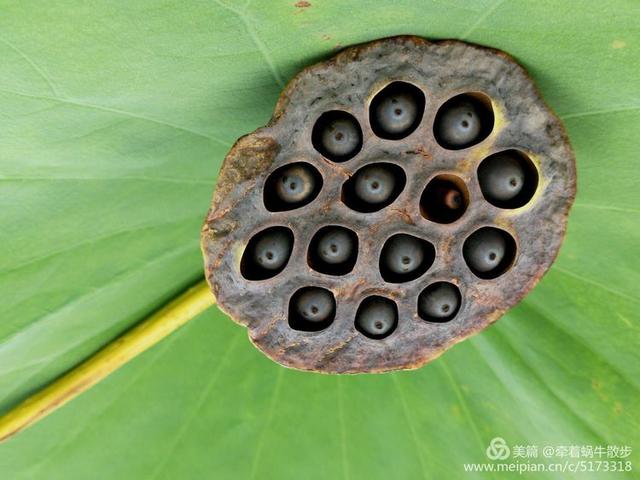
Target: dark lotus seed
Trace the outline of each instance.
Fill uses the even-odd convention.
[[[253,256],[256,264],[267,270],[276,270],[282,267],[287,261],[291,253],[292,243],[290,237],[281,231],[274,231],[268,233],[263,236],[256,242]]]
[[[507,153],[502,153],[494,155],[483,161],[478,170],[478,176],[481,189],[483,193],[488,200],[499,201],[507,201],[512,199],[518,195],[522,190],[525,182],[525,173],[519,161],[511,155]]]
[[[418,107],[413,96],[405,93],[399,93],[390,95],[383,99],[378,105],[374,113],[376,122],[383,131],[392,135],[398,135],[408,130],[415,123],[418,113]]]
[[[506,242],[503,236],[496,229],[484,228],[471,235],[464,245],[464,256],[471,269],[483,273],[488,272],[499,266],[505,256],[506,248]]]
[[[334,265],[346,262],[352,255],[354,246],[352,237],[343,229],[332,229],[325,232],[319,240],[317,248],[317,254],[325,263]]]
[[[315,179],[308,169],[301,165],[295,165],[283,170],[276,182],[275,188],[277,196],[285,203],[298,203],[304,201],[313,193],[315,186]]]
[[[391,172],[384,168],[376,165],[372,165],[363,168],[356,173],[355,186],[355,194],[364,202],[375,204],[382,203],[388,200],[394,192],[395,180]]]
[[[418,239],[409,235],[400,234],[393,237],[388,241],[383,250],[383,265],[390,271],[397,274],[407,274],[412,272],[419,268],[423,262],[424,258],[424,253],[423,243]]]
[[[460,303],[460,299],[457,287],[449,283],[441,282],[426,290],[419,296],[419,311],[427,317],[437,319],[445,319],[453,317],[457,312]]]
[[[396,312],[394,306],[390,303],[381,299],[374,299],[367,302],[359,309],[356,320],[356,324],[358,329],[369,336],[378,337],[383,336],[390,332],[394,327],[396,322]]]
[[[361,133],[359,127],[349,118],[339,118],[331,121],[325,126],[321,134],[321,144],[328,154],[337,157],[343,157],[352,154],[361,142]]]
[[[451,188],[446,191],[443,196],[443,203],[448,209],[453,210],[457,210],[461,208],[464,203],[462,195],[459,190]]]
[[[451,105],[445,105],[444,110],[438,115],[436,127],[436,132],[439,138],[449,146],[454,147],[462,147],[471,144],[477,139],[480,134],[482,125],[481,124],[480,114],[477,108],[472,102],[464,100],[453,102]]]
[[[331,293],[324,289],[318,288],[314,288],[305,291],[297,298],[295,306],[298,313],[306,320],[312,322],[322,322],[333,316],[335,309],[335,301]]]

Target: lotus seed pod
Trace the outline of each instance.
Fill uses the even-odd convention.
[[[362,169],[356,174],[355,183],[355,194],[365,203],[377,204],[386,202],[390,198],[394,191],[395,184],[395,180],[391,172],[380,166],[376,165],[372,165]]]
[[[501,201],[511,200],[521,192],[525,181],[525,174],[524,170],[516,158],[508,154],[499,154],[490,157],[482,163],[478,170],[478,177],[483,194],[488,200]]]
[[[343,229],[334,228],[323,233],[318,241],[317,250],[317,254],[322,260],[328,264],[334,265],[343,263],[349,260],[353,253],[354,244],[350,235]]]
[[[468,100],[455,100],[444,105],[436,118],[434,127],[437,138],[447,147],[456,148],[462,148],[474,144],[478,139],[483,128],[481,114],[476,104]]]
[[[296,308],[301,317],[310,322],[324,322],[335,314],[335,300],[329,291],[321,288],[315,288],[313,289],[308,289],[299,296],[296,301]]]
[[[308,168],[298,164],[290,167],[282,171],[275,184],[277,196],[285,203],[297,203],[302,202],[311,196],[315,188],[315,180]]]
[[[506,242],[503,235],[498,232],[498,230],[490,228],[484,228],[471,235],[464,245],[464,255],[465,259],[472,270],[483,273],[492,271],[498,267],[505,257],[506,247]]]
[[[417,37],[401,35],[347,48],[328,61],[306,68],[288,82],[267,125],[239,139],[225,158],[202,234],[207,279],[221,309],[247,329],[253,344],[270,358],[291,368],[332,373],[367,373],[416,368],[437,357],[457,343],[485,329],[525,296],[552,264],[561,245],[575,191],[575,161],[562,124],[543,102],[526,71],[504,52],[456,41],[430,42]],[[514,157],[524,173],[520,191],[507,200],[498,187],[505,184],[486,180],[482,165],[493,156],[504,153]],[[276,190],[277,178],[295,165],[302,165],[314,180],[312,192],[302,200]],[[285,261],[274,271],[262,266],[268,252],[281,259],[274,246],[262,247],[263,235],[276,231],[287,238]],[[487,182],[498,194],[487,196]],[[391,241],[400,235],[414,240]],[[402,106],[397,116],[393,106]]]
[[[391,302],[378,296],[365,300],[359,309],[356,315],[356,328],[367,336],[373,338],[382,338],[389,335],[395,327],[397,322],[397,311]]]
[[[256,264],[265,269],[270,270],[277,270],[283,267],[288,260],[291,253],[291,241],[289,237],[281,231],[273,231],[263,236],[256,242],[253,255]]]
[[[382,254],[383,263],[386,268],[392,272],[398,274],[407,274],[412,272],[419,268],[424,260],[425,254],[422,242],[416,238],[409,235],[400,234],[393,237],[388,241]]]
[[[460,306],[460,293],[458,288],[453,284],[446,282],[437,282],[426,289],[420,295],[418,301],[418,309],[420,316],[426,319],[434,321],[444,321],[449,320],[455,316]]]

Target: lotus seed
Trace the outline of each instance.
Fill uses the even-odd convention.
[[[379,298],[373,298],[363,303],[357,314],[356,321],[356,325],[359,330],[366,335],[375,338],[381,338],[389,334],[394,329],[397,319],[397,312],[395,306],[389,301]]]
[[[308,168],[301,165],[295,165],[284,169],[276,181],[276,194],[282,201],[289,204],[302,202],[308,198],[314,192],[315,184],[315,180]]]
[[[382,203],[388,200],[394,192],[395,180],[391,172],[387,169],[378,165],[371,165],[361,169],[356,173],[355,184],[355,194],[363,201],[367,203],[376,204]]]
[[[490,272],[499,266],[505,256],[506,250],[506,242],[504,237],[497,229],[491,228],[482,228],[471,235],[465,243],[463,249],[463,254],[467,263],[472,270],[483,273]]]
[[[471,145],[480,136],[482,125],[479,111],[475,104],[467,100],[458,100],[445,105],[442,110],[437,116],[435,128],[437,137],[449,147],[461,148]]]
[[[459,190],[455,189],[456,188],[452,188],[445,191],[443,195],[443,204],[450,210],[457,210],[461,208],[464,204],[462,195]]]
[[[478,170],[478,177],[481,189],[487,200],[492,201],[504,202],[512,199],[518,195],[522,190],[525,182],[525,172],[520,162],[512,155],[508,153],[500,153],[490,157],[483,161]]]
[[[322,322],[332,317],[335,312],[335,300],[332,294],[327,290],[320,288],[310,288],[303,292],[296,300],[295,307],[300,316],[307,321],[312,322]]]
[[[318,242],[317,249],[318,256],[326,263],[333,265],[340,264],[346,262],[352,255],[354,246],[352,237],[345,229],[339,228],[334,228],[323,233]]]
[[[412,127],[416,120],[418,115],[418,106],[414,97],[406,93],[399,93],[386,96],[376,107],[374,113],[376,122],[381,130],[388,134],[393,136],[402,134],[406,132]]]
[[[383,265],[391,272],[402,275],[411,273],[420,267],[424,260],[425,255],[423,243],[422,241],[412,236],[404,234],[397,234],[388,241],[383,249],[382,256]]]
[[[253,255],[255,263],[266,270],[277,270],[284,266],[288,260],[291,253],[292,245],[291,239],[284,231],[277,230],[265,234],[259,238],[255,245]]]
[[[445,282],[440,282],[429,287],[420,294],[418,302],[419,311],[421,315],[429,319],[446,320],[453,318],[459,309],[460,303],[460,294],[458,289],[455,285]]]
[[[353,119],[346,117],[341,117],[332,120],[325,126],[321,134],[321,144],[323,148],[330,156],[339,157],[345,157],[353,154],[361,142],[361,133],[360,129]]]

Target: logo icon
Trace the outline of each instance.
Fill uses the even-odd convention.
[[[491,440],[489,445],[486,450],[487,457],[491,460],[502,460],[507,459],[510,455],[510,449],[505,440],[501,437],[496,437]]]

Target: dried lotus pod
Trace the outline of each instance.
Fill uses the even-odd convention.
[[[524,297],[552,264],[560,248],[576,187],[575,158],[561,122],[543,102],[526,71],[504,52],[456,41],[430,42],[419,37],[401,36],[347,48],[329,60],[303,70],[283,89],[270,124],[238,140],[225,159],[201,237],[207,278],[221,308],[236,322],[247,327],[251,341],[270,358],[287,367],[333,373],[377,372],[418,367],[442,354],[446,349],[489,326]]]

